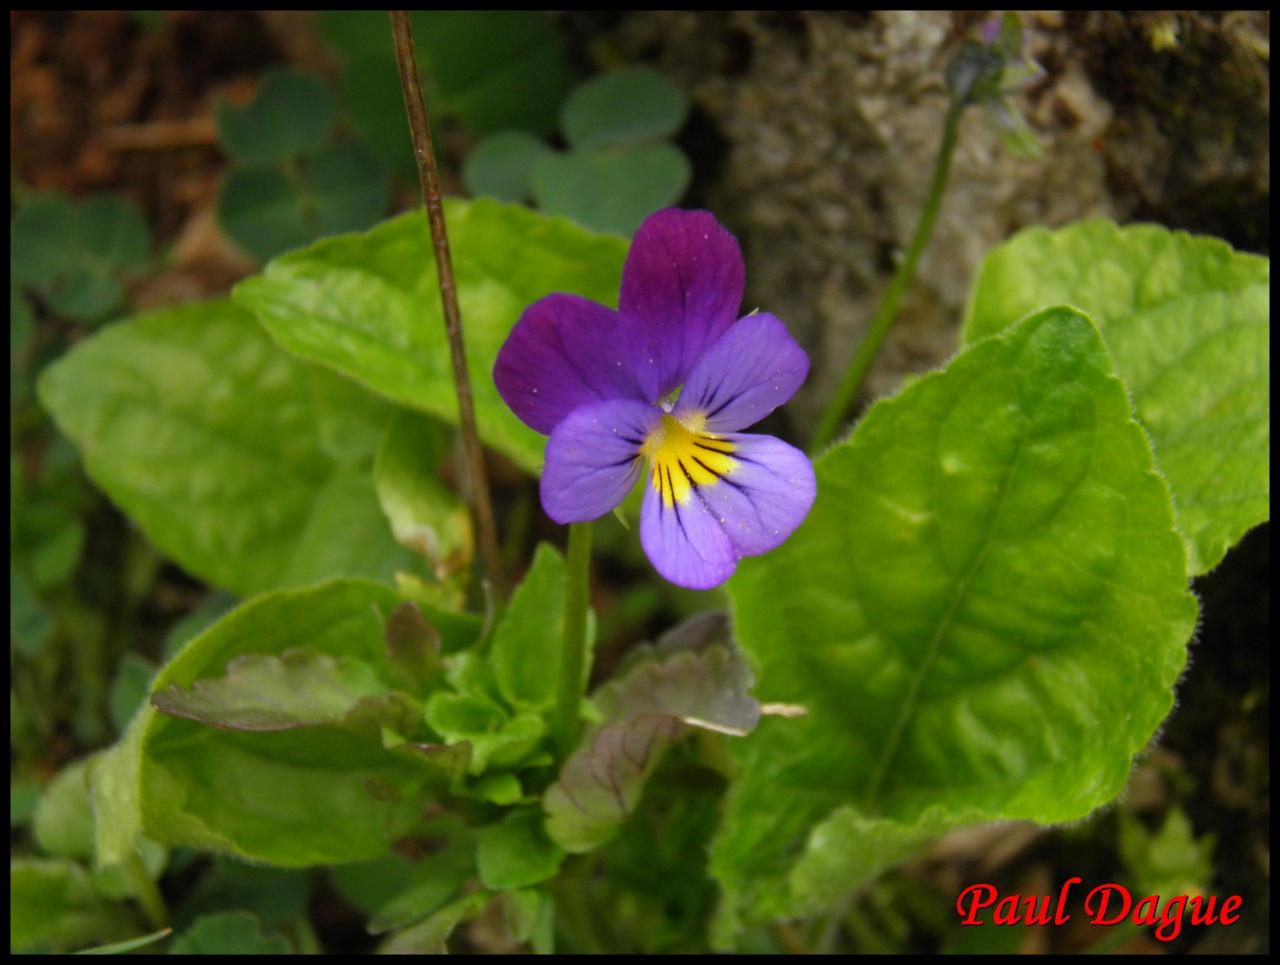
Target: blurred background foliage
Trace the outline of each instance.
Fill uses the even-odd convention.
[[[149,930],[159,903],[171,909],[175,952],[369,951],[376,942],[364,926],[419,877],[419,853],[326,871],[281,871],[157,848],[132,865],[95,868],[85,763],[122,733],[160,664],[236,602],[167,563],[87,480],[75,451],[36,404],[32,386],[41,369],[93,328],[140,310],[220,295],[271,257],[327,234],[359,230],[417,204],[417,184],[386,18],[382,12],[11,13],[11,922],[13,947],[58,951],[123,940]],[[918,101],[928,103],[941,51],[977,22],[968,15],[415,13],[415,37],[448,193],[497,196],[626,236],[652,209],[711,204],[743,238],[754,299],[790,320],[816,360],[809,392],[823,393],[823,349],[856,341],[837,318],[866,319],[855,300],[892,269],[903,183],[926,166],[932,142],[909,126]],[[821,918],[750,933],[741,951],[1259,951],[1269,947],[1268,527],[1260,528],[1196,585],[1205,616],[1175,712],[1116,807],[1080,826],[1051,830],[1009,825],[953,834]],[[997,171],[1024,193],[994,198],[962,156],[947,207],[985,247],[1019,225],[1109,211],[1222,235],[1249,250],[1269,250],[1269,206],[1254,177],[1257,127],[1270,128],[1254,74],[1266,75],[1267,18],[1157,14],[1037,22],[1047,77],[1025,106],[1053,168]],[[706,951],[705,927],[717,897],[704,863],[723,788],[718,777],[673,752],[650,784],[641,811],[616,840],[574,870],[602,890],[566,885],[556,899],[559,946],[586,951]],[[954,896],[978,879],[1024,894],[1052,894],[1072,874],[1146,891],[1243,893],[1245,917],[1235,929],[1191,930],[1166,947],[1143,929],[1014,929],[958,929]],[[607,674],[630,646],[723,599],[679,590],[651,578],[636,541],[611,519],[598,527],[593,601],[599,620],[598,674]],[[880,369],[876,392],[938,359],[977,257],[943,219],[932,258],[953,258],[952,282],[925,279]],[[531,479],[491,452],[509,568],[525,565],[537,538],[561,538],[541,514]],[[513,916],[494,911],[459,931],[459,950],[511,950]],[[1190,141],[1204,162],[1192,176],[1177,165],[1148,175],[1163,149]],[[862,77],[866,45],[879,44],[903,75]],[[415,893],[419,911],[433,902],[429,877]],[[1184,106],[1177,90],[1192,90],[1204,103]],[[1204,112],[1236,118],[1228,133]],[[1199,180],[1192,206],[1173,202]]]

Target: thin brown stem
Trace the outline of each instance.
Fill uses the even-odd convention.
[[[499,601],[506,599],[506,581],[502,570],[494,515],[476,423],[473,399],[466,362],[460,315],[436,162],[425,101],[421,91],[410,20],[407,11],[389,11],[400,79],[418,167],[423,198],[429,222],[458,403],[462,450],[479,547],[484,560],[488,578]]]

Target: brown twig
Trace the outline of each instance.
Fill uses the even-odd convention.
[[[473,400],[466,362],[459,309],[439,183],[437,164],[431,139],[428,115],[419,80],[410,20],[406,11],[389,11],[399,72],[432,238],[458,403],[462,449],[479,545],[489,580],[499,600],[506,600],[506,582],[501,566],[495,521],[476,423]]]
[[[103,136],[104,146],[109,150],[119,151],[136,150],[163,150],[190,147],[214,146],[217,142],[217,125],[212,115],[187,119],[154,121],[135,124],[122,124],[108,129]]]

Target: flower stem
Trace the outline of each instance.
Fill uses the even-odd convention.
[[[940,145],[927,198],[905,258],[900,264],[870,325],[867,332],[834,396],[829,403],[810,442],[809,448],[811,455],[823,448],[839,430],[896,317],[902,300],[914,276],[918,261],[932,234],[949,176],[960,120],[965,104],[964,99],[952,97],[946,116]]]
[[[562,760],[572,752],[578,740],[580,704],[583,691],[586,660],[587,609],[589,600],[589,568],[591,548],[591,522],[571,524],[569,532],[564,622],[564,642],[561,660],[560,681],[553,723],[553,736],[558,756]]]
[[[389,11],[400,79],[419,172],[421,189],[430,227],[458,405],[464,466],[479,545],[485,563],[488,579],[499,601],[505,600],[507,588],[498,545],[495,519],[484,466],[466,360],[457,295],[440,189],[438,170],[430,133],[429,120],[419,80],[410,20],[407,11]]]

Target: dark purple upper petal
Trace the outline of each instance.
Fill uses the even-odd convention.
[[[742,319],[731,327],[696,363],[685,384],[675,409],[677,417],[700,413],[705,419],[705,430],[716,433],[736,431],[753,425],[789,399],[805,380],[810,366],[807,355],[789,334],[784,324],[771,314],[761,313]]]
[[[613,400],[586,404],[575,409],[554,428],[547,445],[545,465],[540,484],[542,504],[549,517],[562,524],[593,520],[607,513],[620,503],[639,477],[644,461],[640,451],[648,435],[662,418],[661,410],[651,404],[633,400]]]
[[[681,384],[701,356],[737,319],[744,288],[744,265],[737,240],[709,212],[667,209],[651,215],[638,229],[623,269],[618,311],[626,317],[628,327],[635,326],[637,343],[645,347],[643,377],[647,397],[655,400]]]
[[[645,397],[636,369],[641,354],[633,340],[626,337],[617,312],[577,295],[551,294],[528,306],[497,355],[494,371],[495,384],[502,398],[521,420],[537,431],[548,435],[574,408],[589,402],[621,398],[641,399]]]

